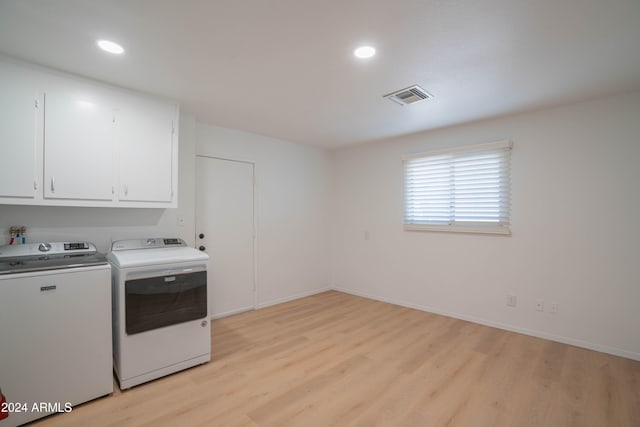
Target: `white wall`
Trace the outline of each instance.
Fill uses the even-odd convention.
[[[329,204],[328,191],[329,156],[325,150],[287,142],[254,134],[196,123],[197,154],[227,159],[251,161],[255,162],[257,207],[258,261],[258,305],[263,306],[328,289],[328,227],[327,213]]]
[[[95,243],[99,251],[106,253],[109,249],[113,240],[149,237],[180,237],[193,247],[195,236],[194,226],[195,182],[195,119],[183,112],[180,117],[179,150],[179,175],[178,208],[170,209],[97,208],[24,206],[0,205],[0,230],[4,231],[0,237],[0,244],[7,244],[9,240],[8,229],[12,226],[28,226],[28,242],[72,240],[85,240]],[[184,218],[184,226],[178,226],[178,215]]]
[[[492,325],[640,359],[640,188],[640,92],[580,104],[438,130],[344,149],[333,152],[333,240],[331,245],[334,287],[351,292]],[[494,141],[508,139],[514,142],[512,157],[512,237],[403,231],[402,156],[409,153]],[[507,292],[517,293],[517,308],[506,307]],[[539,298],[545,301],[545,313],[534,312],[534,302]],[[549,312],[551,302],[560,303],[558,315]],[[364,232],[369,231],[370,239],[365,241]]]

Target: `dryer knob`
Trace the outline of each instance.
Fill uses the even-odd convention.
[[[206,249],[206,247],[204,246],[199,246],[199,250],[201,251],[205,251]]]
[[[47,252],[51,250],[51,244],[49,243],[40,243],[38,247],[38,250],[42,252]]]
[[[206,236],[202,233],[200,233],[198,237],[201,239],[202,239]]]
[[[207,321],[205,320],[201,322],[201,326],[204,327],[206,327],[207,323]]]

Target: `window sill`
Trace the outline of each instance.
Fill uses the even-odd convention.
[[[479,234],[502,235],[510,236],[511,234],[510,227],[506,226],[473,226],[451,225],[427,225],[405,224],[403,229],[406,231],[419,231],[442,232],[465,233]]]

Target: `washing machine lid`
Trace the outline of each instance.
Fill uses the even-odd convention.
[[[144,239],[124,240],[113,242],[111,251],[107,257],[112,264],[119,268],[127,268],[158,265],[191,262],[204,262],[209,260],[209,256],[203,252],[187,246],[185,242],[181,239],[175,238],[148,238]]]
[[[0,246],[0,275],[64,269],[108,264],[106,257],[97,252],[95,245],[89,242],[42,242],[29,244]]]

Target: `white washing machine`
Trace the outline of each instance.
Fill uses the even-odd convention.
[[[0,246],[0,388],[7,400],[8,416],[0,421],[0,427],[14,427],[53,413],[70,411],[76,405],[113,392],[111,325],[111,270],[106,258],[97,252],[93,244],[86,242],[55,242],[7,246]]]
[[[207,254],[187,246],[183,240],[175,238],[149,238],[145,239],[116,241],[112,245],[112,250],[107,256],[113,267],[112,282],[113,308],[113,353],[115,372],[122,390],[193,366],[209,362],[211,358],[211,332],[207,307]]]

